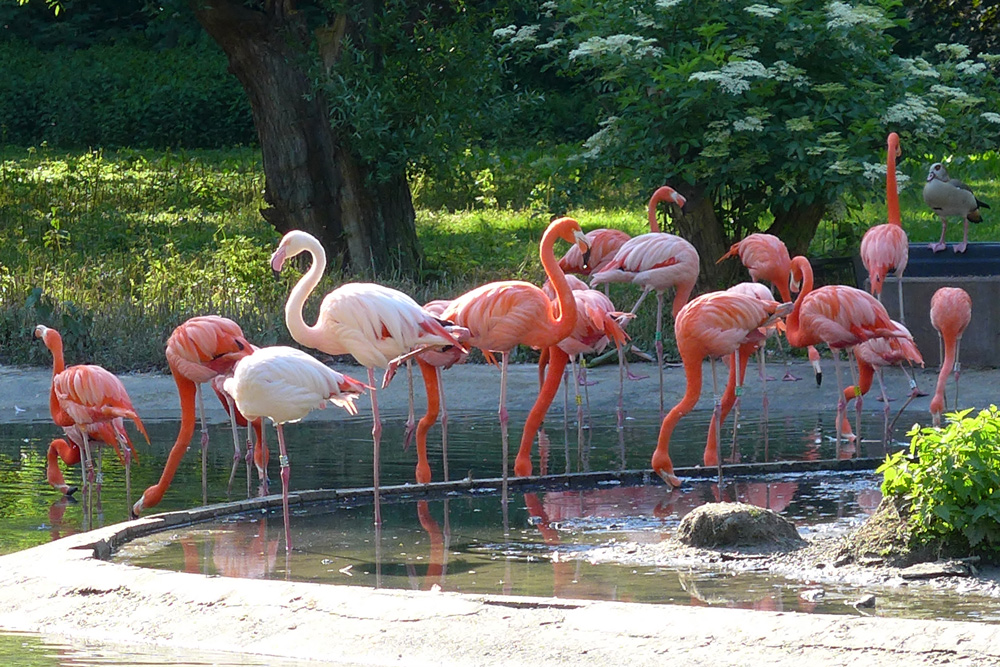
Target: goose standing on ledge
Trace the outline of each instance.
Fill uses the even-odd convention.
[[[924,202],[940,217],[942,224],[942,232],[940,240],[928,247],[935,253],[946,248],[945,237],[947,218],[951,216],[962,216],[964,224],[963,241],[953,247],[954,253],[964,253],[968,244],[968,230],[969,222],[980,223],[982,219],[979,208],[990,208],[987,204],[978,200],[969,186],[959,180],[950,178],[942,163],[935,163],[930,168],[923,191]]]

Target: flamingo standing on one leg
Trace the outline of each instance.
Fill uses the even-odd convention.
[[[93,472],[93,462],[90,449],[90,436],[97,435],[102,442],[112,438],[124,451],[124,461],[126,469],[126,486],[130,489],[130,468],[132,456],[131,444],[124,435],[123,419],[130,419],[149,443],[148,435],[141,420],[135,410],[124,386],[117,377],[102,367],[94,365],[76,365],[64,368],[62,339],[58,331],[39,324],[34,331],[35,337],[40,338],[53,355],[54,371],[50,393],[50,408],[54,421],[65,429],[71,440],[80,442],[84,469],[84,483],[89,486]]]
[[[887,171],[886,176],[886,194],[888,222],[871,227],[863,236],[860,248],[860,256],[868,273],[871,293],[881,302],[881,295],[887,273],[893,269],[897,280],[900,321],[905,325],[902,290],[902,276],[908,261],[908,238],[902,227],[898,197],[896,174],[896,158],[900,155],[899,136],[894,132],[888,135]]]
[[[200,386],[218,376],[230,374],[235,363],[252,352],[252,346],[244,337],[240,326],[228,318],[211,315],[190,318],[174,329],[167,342],[165,353],[171,373],[177,386],[181,409],[180,429],[158,482],[147,488],[132,509],[132,517],[138,517],[142,511],[158,504],[169,487],[194,434],[198,411],[201,413],[202,430],[201,443],[203,458],[202,472],[203,496],[207,496],[207,453],[208,435]]]
[[[576,302],[565,276],[554,256],[554,245],[557,237],[578,245],[586,252],[586,240],[577,221],[570,218],[560,218],[549,224],[541,239],[539,249],[541,263],[556,292],[557,300],[553,305],[540,287],[523,281],[504,281],[488,283],[454,299],[441,316],[470,331],[469,344],[483,351],[489,360],[495,363],[494,353],[501,353],[501,385],[499,415],[504,446],[503,469],[507,470],[506,433],[508,418],[506,403],[507,369],[510,351],[521,343],[536,348],[549,348],[549,369],[542,387],[526,422],[515,464],[515,475],[528,476],[532,472],[531,451],[535,435],[558,388],[569,356],[556,345],[572,332],[577,320]]]
[[[673,466],[669,454],[669,445],[672,432],[680,419],[694,408],[700,396],[702,387],[702,363],[706,356],[713,360],[731,354],[750,338],[762,335],[758,331],[786,313],[791,308],[791,304],[780,304],[774,301],[764,301],[741,294],[729,292],[714,292],[695,298],[683,308],[675,319],[675,334],[679,351],[684,365],[686,380],[685,394],[681,400],[663,419],[659,433],[657,446],[652,457],[652,468],[668,484],[675,487],[680,485],[680,481],[673,473]]]
[[[968,293],[961,288],[944,287],[937,290],[931,299],[930,316],[931,322],[942,340],[944,352],[935,391],[930,406],[934,426],[940,426],[941,415],[945,407],[945,387],[949,372],[954,371],[955,385],[955,410],[958,406],[958,383],[960,372],[959,353],[961,338],[971,319],[972,300]]]
[[[284,423],[300,421],[313,409],[326,407],[327,402],[343,408],[353,415],[358,413],[354,401],[363,394],[366,387],[363,383],[331,369],[304,352],[285,346],[260,348],[238,362],[232,376],[223,382],[224,391],[231,396],[240,412],[251,419],[266,417],[274,423],[277,432],[279,444],[286,551],[291,549],[289,513],[289,492],[290,464],[283,431]]]
[[[804,347],[824,342],[834,351],[834,360],[838,382],[837,441],[838,447],[841,439],[841,419],[846,408],[843,393],[843,384],[840,376],[837,350],[851,347],[870,339],[882,337],[898,337],[902,335],[895,327],[884,307],[873,296],[859,289],[841,285],[829,285],[813,290],[813,275],[811,266],[807,258],[798,256],[792,259],[792,279],[795,284],[802,284],[792,311],[785,321],[786,336],[791,346]]]
[[[388,368],[382,384],[383,388],[394,372],[397,358],[425,348],[455,346],[465,349],[440,320],[423,309],[410,297],[396,290],[372,283],[347,283],[324,296],[316,325],[307,325],[303,318],[303,304],[319,282],[326,266],[325,250],[317,239],[304,231],[294,230],[285,234],[271,258],[272,270],[280,272],[287,260],[304,252],[312,256],[312,265],[293,288],[285,306],[285,321],[292,338],[301,344],[331,355],[350,354],[367,369],[373,415],[373,476],[375,504],[375,523],[381,524],[379,496],[379,472],[381,429],[374,373],[374,367]]]
[[[887,442],[889,435],[889,403],[882,378],[882,369],[887,366],[899,365],[911,384],[911,398],[918,395],[915,381],[901,365],[904,363],[924,365],[923,358],[910,333],[901,323],[893,322],[894,326],[902,335],[896,338],[875,338],[855,346],[854,355],[858,363],[859,376],[857,384],[847,387],[844,391],[844,403],[849,403],[852,399],[856,399],[856,422],[860,421],[862,398],[870,389],[873,381],[877,376],[880,387],[883,404],[884,419],[883,444]],[[855,438],[845,414],[842,419],[841,431],[849,441]]]
[[[930,168],[923,191],[924,202],[941,218],[942,232],[939,241],[929,246],[934,253],[938,252],[946,248],[945,239],[947,218],[956,215],[963,217],[963,241],[953,247],[954,253],[965,253],[968,243],[968,231],[969,221],[977,223],[983,221],[979,208],[990,208],[987,204],[978,200],[970,187],[961,181],[949,177],[947,170],[941,163],[934,163]]]
[[[649,293],[655,290],[657,297],[657,322],[655,338],[660,386],[660,412],[663,413],[663,358],[662,325],[663,297],[666,289],[675,288],[672,314],[675,318],[689,298],[699,274],[699,256],[693,245],[679,236],[660,232],[656,214],[657,204],[661,202],[673,202],[684,210],[687,199],[668,186],[662,186],[655,191],[648,204],[648,218],[651,232],[630,239],[624,243],[603,271],[595,273],[591,282],[592,286],[612,282],[628,282],[641,285],[644,290],[630,312],[634,314]]]

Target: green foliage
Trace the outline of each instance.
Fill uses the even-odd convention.
[[[947,415],[950,423],[944,429],[915,427],[908,435],[912,437],[909,453],[896,452],[877,470],[884,475],[882,490],[886,496],[901,500],[910,505],[909,526],[914,538],[923,543],[937,540],[950,545],[963,541],[973,550],[996,558],[1000,557],[1000,411],[993,405],[971,417],[972,409]]]
[[[253,143],[256,139],[249,104],[237,80],[226,72],[226,58],[214,45],[202,44],[157,51],[123,42],[77,50],[62,48],[44,51],[22,42],[0,42],[0,136],[7,144],[36,145],[42,142],[65,147],[103,146],[186,147],[218,147]]]
[[[948,44],[923,57],[905,59],[895,54],[891,30],[906,26],[896,1],[813,3],[795,0],[772,3],[722,0],[694,4],[683,0],[661,0],[626,3],[563,0],[546,3],[533,23],[500,29],[495,36],[512,60],[559,67],[566,74],[591,81],[589,93],[598,97],[606,110],[601,129],[582,144],[580,156],[603,167],[627,169],[640,165],[644,192],[663,182],[686,183],[712,199],[717,217],[728,222],[728,234],[737,238],[757,229],[766,215],[818,202],[827,207],[856,207],[883,196],[885,135],[894,130],[901,135],[904,157],[979,151],[995,143],[1000,127],[994,57],[969,58],[967,48]]]

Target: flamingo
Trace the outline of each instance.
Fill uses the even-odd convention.
[[[387,368],[382,387],[386,386],[404,355],[431,347],[463,346],[440,320],[423,309],[410,297],[394,289],[371,283],[347,283],[324,296],[316,324],[308,326],[303,318],[303,306],[310,293],[314,290],[326,268],[326,252],[317,239],[304,231],[294,230],[284,235],[270,259],[272,269],[279,273],[287,260],[304,252],[311,256],[312,264],[291,291],[285,306],[285,321],[292,338],[301,344],[331,355],[350,354],[367,369],[373,417],[373,474],[375,523],[380,525],[379,479],[381,424],[375,387],[374,367]]]
[[[931,322],[943,343],[943,357],[934,395],[931,400],[930,409],[934,426],[940,426],[941,415],[945,406],[945,387],[949,372],[954,371],[955,385],[955,409],[958,405],[958,383],[960,372],[959,353],[961,338],[971,319],[972,299],[964,289],[953,287],[942,287],[936,291],[931,300],[930,315]]]
[[[240,326],[228,318],[212,315],[190,318],[174,329],[167,342],[165,353],[171,373],[177,386],[181,409],[180,429],[158,482],[147,488],[131,510],[132,517],[136,518],[146,509],[157,506],[168,489],[194,434],[196,422],[196,403],[201,416],[202,430],[201,434],[203,499],[207,500],[207,453],[208,435],[200,386],[219,375],[229,375],[235,363],[252,352],[252,346],[244,337]]]
[[[416,425],[416,434],[418,463],[415,477],[418,483],[427,483],[431,481],[431,474],[426,452],[426,440],[428,431],[435,422],[440,410],[442,426],[442,455],[444,480],[448,481],[449,477],[447,453],[447,434],[448,416],[441,372],[456,364],[464,363],[468,355],[468,350],[458,346],[449,346],[441,349],[431,348],[421,351],[416,358],[424,380],[427,399],[427,409],[425,414]],[[424,305],[424,310],[439,317],[451,302],[447,300],[434,300]],[[469,336],[468,330],[458,327],[449,327],[451,331],[461,343],[465,343]]]
[[[839,368],[837,350],[852,347],[872,338],[901,336],[884,308],[873,296],[859,289],[841,285],[829,285],[813,290],[813,273],[809,260],[801,255],[792,259],[792,283],[801,286],[792,311],[785,321],[787,339],[793,347],[804,347],[824,342],[833,350],[838,383],[837,430],[837,441],[838,447],[841,439],[841,418],[846,408]]]
[[[726,387],[718,407],[718,420],[713,419],[710,424],[703,461],[706,466],[719,466],[718,445],[718,434],[730,411],[738,405],[749,359],[755,352],[759,352],[760,374],[762,385],[762,404],[765,447],[767,443],[768,398],[767,394],[766,375],[764,368],[764,350],[767,335],[762,336],[751,336],[729,356],[729,373]],[[774,301],[771,291],[760,283],[752,282],[738,284],[726,289],[727,292],[741,294],[767,302]],[[738,411],[734,426],[733,454],[736,455],[736,439],[738,427]]]
[[[860,422],[860,416],[862,408],[862,397],[870,390],[874,377],[878,379],[883,403],[884,419],[884,432],[883,443],[887,442],[889,431],[889,403],[882,378],[882,369],[886,366],[899,365],[908,378],[911,388],[911,398],[918,395],[915,381],[902,367],[902,363],[925,365],[922,356],[908,329],[900,323],[893,321],[893,325],[902,335],[896,338],[877,338],[866,341],[856,346],[853,351],[858,364],[859,375],[857,384],[848,387],[843,391],[845,404],[856,398],[856,422]],[[848,441],[855,438],[845,414],[842,420],[841,430]]]
[[[481,349],[489,361],[496,363],[494,353],[501,353],[501,382],[499,416],[502,434],[504,475],[507,469],[507,433],[508,414],[506,408],[507,371],[510,351],[520,344],[549,350],[549,368],[543,385],[526,422],[515,462],[515,475],[528,476],[532,472],[531,453],[534,438],[559,385],[569,356],[556,345],[572,332],[577,320],[577,307],[567,280],[554,255],[554,245],[557,237],[578,245],[586,253],[586,240],[577,221],[571,218],[560,218],[550,223],[540,241],[539,252],[542,265],[556,292],[557,300],[553,305],[540,287],[521,281],[504,281],[488,283],[455,298],[441,316],[470,331],[469,345]]]
[[[894,131],[888,135],[887,169],[886,176],[886,194],[888,222],[871,227],[863,236],[860,248],[860,256],[869,275],[870,291],[880,300],[885,278],[889,270],[893,269],[897,280],[900,321],[905,325],[902,290],[902,276],[908,261],[908,240],[906,232],[902,229],[896,178],[896,158],[901,154],[898,135]]]
[[[585,234],[590,253],[584,262],[584,252],[577,246],[573,244],[559,261],[559,267],[564,273],[590,276],[603,270],[614,258],[621,246],[631,238],[626,232],[617,229],[599,228]],[[609,287],[606,282],[605,291]]]
[[[791,260],[786,245],[776,236],[764,233],[754,233],[733,244],[728,252],[718,259],[716,264],[733,257],[738,257],[743,265],[747,268],[752,281],[757,282],[765,280],[771,283],[778,291],[783,302],[792,302],[789,288]],[[808,346],[809,361],[813,366],[816,375],[817,387],[821,384],[822,374],[819,364],[819,353],[813,346]],[[788,381],[796,381],[800,379],[791,372],[786,357],[786,373],[781,380]]]
[[[624,243],[604,270],[594,274],[591,281],[592,286],[611,282],[632,283],[642,286],[642,293],[630,312],[634,314],[649,293],[655,290],[657,298],[657,320],[655,340],[660,377],[660,412],[663,413],[663,359],[662,326],[663,297],[666,289],[675,288],[672,314],[674,319],[689,298],[699,274],[699,256],[693,245],[679,236],[660,232],[656,214],[657,203],[672,202],[685,209],[687,199],[668,186],[662,186],[654,192],[648,204],[648,218],[651,232],[630,239]]]
[[[978,200],[970,187],[961,181],[950,178],[942,163],[934,163],[930,168],[923,190],[924,202],[941,218],[942,232],[939,242],[929,245],[930,249],[935,253],[944,249],[947,218],[954,215],[962,216],[964,225],[962,242],[953,247],[954,253],[965,253],[968,243],[968,226],[970,221],[977,223],[983,221],[979,208],[990,208],[988,204]]]
[[[742,344],[762,335],[758,330],[767,326],[790,310],[792,304],[780,304],[774,301],[764,301],[742,294],[723,291],[709,293],[696,298],[682,308],[675,319],[675,335],[685,371],[686,381],[685,393],[681,400],[663,419],[659,433],[657,445],[652,457],[652,468],[669,486],[680,487],[680,480],[674,475],[672,462],[669,455],[669,445],[672,432],[680,419],[694,408],[700,396],[702,387],[702,361],[709,356],[714,368],[714,359],[731,354]],[[719,415],[717,406],[713,419]]]
[[[286,552],[291,550],[289,514],[289,492],[290,464],[283,432],[283,424],[301,420],[313,409],[326,407],[327,402],[343,408],[352,415],[358,414],[354,401],[364,393],[367,385],[331,369],[306,353],[286,346],[274,346],[258,349],[238,362],[232,376],[223,381],[223,389],[233,400],[241,413],[251,419],[266,417],[275,425],[279,443],[283,510]]]
[[[113,441],[124,450],[127,494],[130,490],[130,470],[133,452],[131,443],[124,431],[123,421],[128,418],[149,443],[148,435],[142,422],[135,410],[124,386],[117,377],[102,367],[95,365],[76,365],[65,368],[62,339],[58,331],[43,325],[37,325],[34,331],[35,338],[40,338],[53,355],[54,364],[50,398],[50,409],[55,423],[65,429],[70,440],[79,443],[85,470],[83,477],[85,486],[92,481],[94,473],[89,440],[94,435],[101,442]],[[64,460],[74,458],[68,446],[62,447],[55,443],[49,446],[65,452]],[[81,460],[78,450],[74,462]],[[70,493],[68,487],[63,493]]]

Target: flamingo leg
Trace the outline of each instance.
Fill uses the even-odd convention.
[[[584,446],[583,423],[583,402],[580,390],[582,370],[577,365],[575,361],[575,356],[570,356],[569,361],[571,370],[574,380],[574,400],[576,408],[577,434],[577,462],[578,466],[582,466]]]
[[[839,349],[831,347],[831,352],[833,357],[838,386],[838,395],[836,419],[836,447],[839,454],[842,439],[842,419],[846,411],[846,403],[844,399],[841,372],[839,362]]]
[[[291,551],[292,546],[290,530],[289,491],[290,468],[286,445],[283,433],[283,424],[275,424],[277,432],[279,444],[279,453],[280,475],[282,483],[282,504],[283,512],[286,553]]]
[[[856,421],[855,426],[856,438],[855,442],[860,446],[861,440],[861,423],[863,400],[863,395],[861,392],[859,378],[860,371],[856,366],[856,362],[853,347],[847,349],[846,353],[848,364],[852,377],[853,386],[855,387],[855,401]]]
[[[445,482],[449,481],[449,472],[447,446],[448,414],[445,397],[443,381],[443,376],[440,368],[435,368],[440,399],[441,411],[442,445],[443,471],[443,478]]]
[[[254,445],[252,439],[252,421],[247,419],[247,431],[245,445],[245,456],[247,467],[247,477],[246,481],[247,487],[247,497],[250,498],[252,493],[252,468],[255,462],[254,457]]]
[[[766,380],[766,375],[764,347],[759,350],[759,372],[762,384],[762,410],[763,420],[762,425],[763,429],[764,449],[764,460],[768,462],[769,442],[768,415],[769,403]]]
[[[716,454],[718,473],[718,481],[721,489],[722,477],[722,470],[721,459],[718,455],[721,425],[721,400],[718,391],[717,377],[715,361],[714,357],[710,357],[710,362],[713,384],[713,411],[711,420],[715,426],[715,438],[712,444]]]
[[[237,467],[243,457],[241,453],[238,427],[236,422],[235,407],[231,398],[227,394],[225,398],[227,405],[233,439],[234,451],[233,463],[227,486],[227,497],[231,496],[232,487],[235,477]],[[250,474],[250,463],[246,461],[248,481]]]
[[[207,495],[207,451],[209,438],[205,413],[203,395],[201,384],[197,384],[197,393],[196,391],[201,425],[201,437],[200,441],[202,458],[202,480],[203,502],[204,506],[208,504]]]
[[[883,446],[883,452],[887,454],[888,452],[889,424],[889,416],[890,410],[889,403],[884,384],[883,377],[883,372],[880,367],[875,375],[878,381],[883,402],[883,410],[884,418],[882,442]]]
[[[406,361],[406,365],[408,392],[408,416],[404,428],[404,450],[407,450],[411,444],[415,431],[416,427],[414,403],[414,390],[412,366],[412,359],[408,358]]]
[[[954,409],[958,411],[958,396],[959,378],[961,370],[961,367],[959,359],[960,346],[961,342],[961,337],[959,336],[956,341],[955,363],[953,367],[954,371],[955,386]]]
[[[369,386],[373,388],[369,391],[373,415],[373,427],[372,431],[373,443],[373,486],[374,508],[374,520],[376,525],[381,526],[380,491],[380,445],[382,426],[378,410],[377,393],[375,382],[374,367],[368,367],[368,374]]]
[[[624,379],[625,375],[624,358],[624,351],[620,345],[617,349],[619,364],[619,392],[617,409],[616,413],[617,421],[617,427],[620,432],[623,429],[625,416],[623,404],[624,398]]]
[[[779,352],[783,358],[786,371],[781,381],[798,381],[802,379],[791,372],[791,361],[789,356],[781,342],[781,336],[780,334],[776,336],[776,340]],[[761,378],[762,382],[766,381],[766,375]]]
[[[508,433],[508,428],[509,416],[506,407],[507,385],[507,374],[509,359],[509,353],[505,351],[501,353],[502,360],[501,363],[501,380],[500,395],[499,418],[501,429],[502,451],[502,502],[506,515],[506,504],[508,493],[509,444]]]
[[[657,362],[659,373],[659,417],[661,421],[664,417],[664,388],[663,353],[662,330],[663,296],[663,292],[657,292],[657,321],[655,337],[655,346],[657,357]]]
[[[733,432],[731,454],[731,461],[737,462],[738,442],[739,414],[742,390],[742,382],[740,370],[740,351],[738,346],[734,353],[734,367],[736,370],[736,375],[735,400],[733,406]]]
[[[569,399],[568,395],[569,389],[569,370],[564,371],[563,395],[564,421],[563,427],[564,437],[564,446],[565,468],[566,473],[570,473],[572,464],[570,452],[568,431]],[[544,384],[544,376],[540,376],[540,392]]]
[[[903,289],[902,276],[901,272],[896,275],[897,280],[898,302],[898,306],[900,319],[900,323],[905,326],[904,304],[903,295]]]

